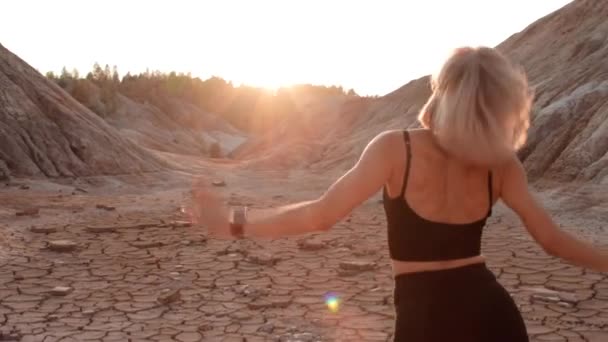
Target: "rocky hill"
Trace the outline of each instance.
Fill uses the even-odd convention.
[[[209,149],[213,144],[217,144],[221,155],[226,155],[247,139],[247,135],[231,125],[224,119],[213,113],[209,113],[190,103],[171,98],[165,98],[166,108],[162,109],[145,101],[139,102],[116,91],[115,108],[101,116],[106,122],[115,128],[124,136],[128,138],[138,145],[155,151],[205,157],[209,155]],[[88,83],[88,99],[82,103],[90,108],[94,106],[90,103],[99,103],[101,99],[101,90],[93,83],[86,80],[79,81]]]
[[[578,0],[539,20],[499,45],[500,49],[524,66],[535,89],[536,97],[529,141],[521,155],[531,176],[535,178],[541,177],[565,181],[574,180],[592,180],[599,183],[608,183],[608,20],[608,2],[601,0]]]
[[[324,171],[340,172],[352,165],[371,138],[383,130],[417,126],[416,115],[430,94],[429,76],[413,80],[391,93],[377,99],[342,96],[297,106],[301,113],[287,117],[275,130],[256,136],[239,146],[248,137],[226,124],[219,118],[183,103],[171,105],[170,112],[120,96],[117,112],[101,119],[4,48],[0,48],[0,169],[3,174],[60,176],[64,175],[107,174],[157,169],[163,164],[152,151],[196,155],[213,141],[223,141],[222,150],[248,166],[272,168],[304,167]],[[524,66],[536,94],[528,143],[520,154],[532,180],[582,181],[596,183],[608,183],[608,20],[608,2],[601,0],[577,0],[531,24],[499,45],[499,49]]]
[[[608,20],[608,2],[601,0],[577,0],[529,25],[526,29],[512,36],[496,47],[524,66],[535,92],[535,97],[529,141],[520,154],[532,180],[580,181],[598,183],[608,183]],[[315,157],[301,164],[325,171],[337,165],[341,170],[350,167],[371,138],[383,130],[417,126],[416,115],[430,94],[429,77],[425,76],[409,83],[387,95],[358,106],[354,111],[352,107],[344,107],[341,114],[332,116],[330,121],[317,126],[317,130],[324,132],[313,141],[317,147],[314,152],[308,152]]]
[[[0,178],[12,176],[46,176],[50,177],[132,173],[158,170],[167,164],[161,160],[124,137],[102,119],[71,97],[58,86],[50,81],[0,44]]]

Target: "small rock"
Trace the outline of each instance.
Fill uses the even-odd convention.
[[[77,248],[77,244],[75,242],[68,240],[55,240],[53,241],[49,241],[49,249],[50,249],[57,252],[69,252],[74,250]]]
[[[16,216],[31,216],[38,215],[39,213],[39,209],[37,208],[29,208],[24,210],[16,212]]]
[[[25,185],[21,185],[19,188],[23,190],[27,190],[31,188],[29,186],[24,184]]]
[[[179,300],[181,297],[180,289],[165,289],[161,291],[161,294],[157,297],[157,301],[161,304],[168,304]]]
[[[91,233],[107,233],[114,232],[116,231],[116,227],[110,226],[87,226],[85,230]]]
[[[57,286],[50,290],[50,294],[54,296],[65,296],[72,292],[73,290],[73,288],[65,286]]]
[[[162,247],[163,243],[159,241],[135,241],[130,244],[134,247],[143,249],[144,248]]]
[[[44,226],[32,226],[31,228],[30,226],[30,231],[34,233],[42,233],[46,234],[50,233],[54,233],[57,231],[56,227]]]
[[[102,209],[108,211],[114,211],[116,209],[115,207],[102,204],[97,204],[96,207],[98,209]]]
[[[301,240],[298,242],[298,246],[301,250],[310,251],[315,251],[327,248],[327,244],[321,241],[311,240]]]
[[[378,251],[370,248],[366,248],[362,249],[353,251],[353,255],[361,257],[366,256],[372,256],[376,254],[377,252]]]
[[[299,341],[301,341],[310,342],[314,340],[314,336],[313,334],[308,332],[303,332],[305,333],[299,333],[293,334],[293,338]]]
[[[268,289],[263,289],[252,287],[248,285],[242,285],[242,287],[238,288],[237,289],[237,293],[239,293],[244,296],[255,299],[263,296],[268,295],[269,292]]]
[[[276,264],[276,262],[280,260],[279,258],[275,257],[273,257],[270,253],[264,252],[255,252],[257,253],[253,253],[248,257],[248,261],[255,264],[262,265],[272,266],[272,265]]]
[[[198,327],[198,331],[202,333],[213,330],[213,326],[209,324],[203,324]]]
[[[93,316],[96,312],[95,310],[91,309],[87,309],[82,311],[83,315],[88,316]]]
[[[174,228],[184,228],[191,227],[192,225],[192,223],[188,221],[172,221],[174,222],[170,222],[169,225],[170,226]],[[180,209],[181,211],[181,208]]]
[[[557,304],[561,301],[560,297],[556,295],[546,294],[532,294],[531,299],[532,303],[536,302],[553,303]]]
[[[579,302],[581,300],[580,299],[576,294],[572,293],[570,293],[560,292],[558,295],[563,303],[564,302],[571,304],[575,304]]]
[[[259,329],[258,327],[258,332],[267,333],[269,334],[273,332],[275,328],[274,324],[270,323],[269,323],[262,325]]]
[[[223,180],[214,180],[213,182],[212,180],[212,185],[218,187],[222,187],[226,186],[226,182]]]
[[[368,271],[372,270],[376,268],[376,263],[372,262],[364,261],[349,261],[345,262],[341,262],[339,266],[340,266],[341,269],[348,271]]]
[[[51,314],[46,317],[46,321],[48,322],[52,322],[57,320],[61,317],[59,315],[55,314]]]
[[[288,296],[276,296],[269,298],[270,304],[271,302],[272,307],[277,308],[284,308],[288,307],[291,303],[292,301],[292,297]]]
[[[231,313],[231,317],[237,320],[247,320],[251,318],[251,316],[249,313],[242,311],[237,311],[232,314]]]

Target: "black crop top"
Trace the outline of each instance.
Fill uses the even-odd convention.
[[[489,209],[486,217],[474,222],[463,224],[454,224],[434,222],[419,216],[408,204],[404,197],[412,159],[409,135],[407,131],[403,131],[407,154],[407,161],[401,193],[397,198],[391,198],[387,193],[385,186],[383,190],[383,200],[388,226],[388,238],[390,257],[395,260],[408,261],[437,261],[455,259],[480,255],[482,231],[487,219],[491,214],[492,202],[492,172],[488,173]]]

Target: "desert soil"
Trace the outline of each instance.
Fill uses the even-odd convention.
[[[270,240],[218,240],[207,237],[204,228],[191,226],[178,211],[192,178],[187,174],[167,173],[108,178],[104,177],[56,181],[14,180],[0,186],[0,223],[3,235],[0,250],[0,341],[390,341],[393,327],[392,276],[386,244],[385,217],[377,197],[367,202],[327,233]],[[513,296],[524,316],[532,341],[608,341],[608,276],[570,265],[547,255],[531,239],[517,218],[499,205],[484,235],[483,248],[489,266]],[[307,175],[302,172],[263,172],[228,176],[226,186],[217,188],[228,200],[262,207],[311,198],[319,194],[331,180],[327,175]],[[607,209],[596,193],[584,192],[576,197],[544,190],[542,197],[565,228],[598,245],[608,246]],[[324,295],[334,293],[341,301],[335,313],[325,305]]]

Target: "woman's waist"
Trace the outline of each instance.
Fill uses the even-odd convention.
[[[392,261],[393,273],[395,278],[422,273],[451,270],[471,265],[480,264],[485,267],[485,257],[481,254],[476,256],[458,259],[435,261],[402,261],[393,259]]]

